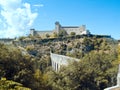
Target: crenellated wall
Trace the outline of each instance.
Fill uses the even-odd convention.
[[[70,36],[71,32],[75,32],[76,35],[79,35],[88,34],[86,29],[85,25],[81,25],[83,26],[66,26],[68,27],[62,26],[60,30],[64,30],[68,33],[66,34],[69,34]]]
[[[41,36],[47,34],[53,34],[51,33],[56,32],[58,34],[61,30],[65,30],[69,36],[71,33],[71,32],[75,32],[76,35],[84,35],[82,34],[87,35],[91,33],[87,30],[86,31],[86,26],[85,25],[79,26],[61,26],[59,22],[55,22],[55,29],[54,30],[50,30],[46,31],[47,30],[41,31],[37,31],[34,29],[30,29],[30,33],[32,36],[39,35]]]
[[[37,35],[42,36],[48,34],[50,35],[53,34],[53,31],[37,31],[34,29],[30,29],[30,33],[32,36],[36,36]]]

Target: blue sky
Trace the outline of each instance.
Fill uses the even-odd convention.
[[[26,34],[29,33],[29,29],[32,28],[34,28],[38,30],[50,30],[54,29],[54,25],[55,21],[59,21],[63,26],[79,26],[83,24],[86,25],[87,29],[89,29],[91,33],[96,34],[101,34],[110,35],[114,38],[116,39],[120,39],[120,0],[17,0],[21,2],[18,3],[22,3],[22,4],[20,8],[25,9],[22,5],[27,2],[30,6],[30,16],[28,12],[28,14],[26,14],[26,16],[28,15],[29,18],[25,19],[27,21],[21,24],[20,25],[24,27],[27,25],[29,26],[26,28],[22,28],[26,30],[25,32]],[[17,31],[19,32],[14,33],[14,37],[16,34],[16,33],[23,32],[19,35],[25,34],[24,33],[21,28]],[[8,0],[11,1],[17,1],[15,0]],[[0,17],[1,18],[2,18],[4,14]],[[4,22],[5,18],[4,20],[0,20]],[[25,5],[23,6],[27,6],[29,5]],[[19,18],[23,18],[21,17],[19,16]],[[12,26],[13,27],[14,27],[13,23]],[[6,36],[8,35],[9,38],[9,36],[7,33]],[[14,32],[15,30],[11,31]],[[10,23],[9,27],[11,25]],[[3,30],[1,29],[0,29],[1,31]],[[16,20],[15,23],[17,22]],[[14,4],[13,2],[12,4]],[[16,29],[15,27],[14,29]],[[4,31],[5,33],[5,30]]]

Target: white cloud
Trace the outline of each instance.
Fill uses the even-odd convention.
[[[39,13],[33,13],[31,12],[31,8],[29,3],[22,3],[22,0],[0,0],[0,4],[1,8],[0,13],[1,17],[0,18],[0,22],[2,22],[2,28],[0,28],[0,37],[14,37],[24,35],[29,31],[29,29],[32,25],[38,14]]]
[[[43,7],[45,5],[41,4],[36,4],[32,6],[39,7]]]

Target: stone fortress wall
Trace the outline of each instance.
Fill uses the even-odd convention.
[[[86,31],[86,26],[85,25],[79,26],[61,26],[59,22],[55,22],[55,29],[54,30],[50,30],[44,31],[46,30],[42,31],[38,31],[34,29],[30,29],[30,34],[33,36],[38,35],[42,36],[43,35],[49,34],[50,35],[54,33],[55,32],[58,34],[61,30],[65,30],[67,33],[68,34],[72,33],[70,32],[75,32],[77,36],[78,35],[81,35],[86,34],[84,35],[89,34],[91,33],[87,30]]]
[[[52,53],[50,53],[51,61],[53,70],[58,71],[60,70],[61,66],[64,66],[68,65],[69,62],[74,61],[79,61],[80,59],[73,58],[68,56],[61,55]]]
[[[1,38],[0,41],[0,43],[8,44],[12,44],[12,41],[15,39],[5,38]]]
[[[81,35],[86,34],[84,35],[89,34],[91,33],[87,30],[86,31],[86,26],[85,25],[79,26],[61,26],[59,22],[56,22],[55,25],[55,32],[56,30],[58,34],[60,31],[60,30],[64,30],[68,33],[66,34],[70,34],[71,32],[75,32],[77,36],[78,35]]]
[[[50,35],[54,32],[52,31],[37,31],[34,29],[30,29],[30,33],[32,36],[36,36],[37,35],[42,36],[48,34]]]

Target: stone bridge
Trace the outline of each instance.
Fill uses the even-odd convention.
[[[81,59],[78,59],[66,56],[52,53],[50,53],[52,65],[53,70],[58,71],[60,70],[61,66],[64,66],[68,65],[69,62],[74,61],[79,61]]]

